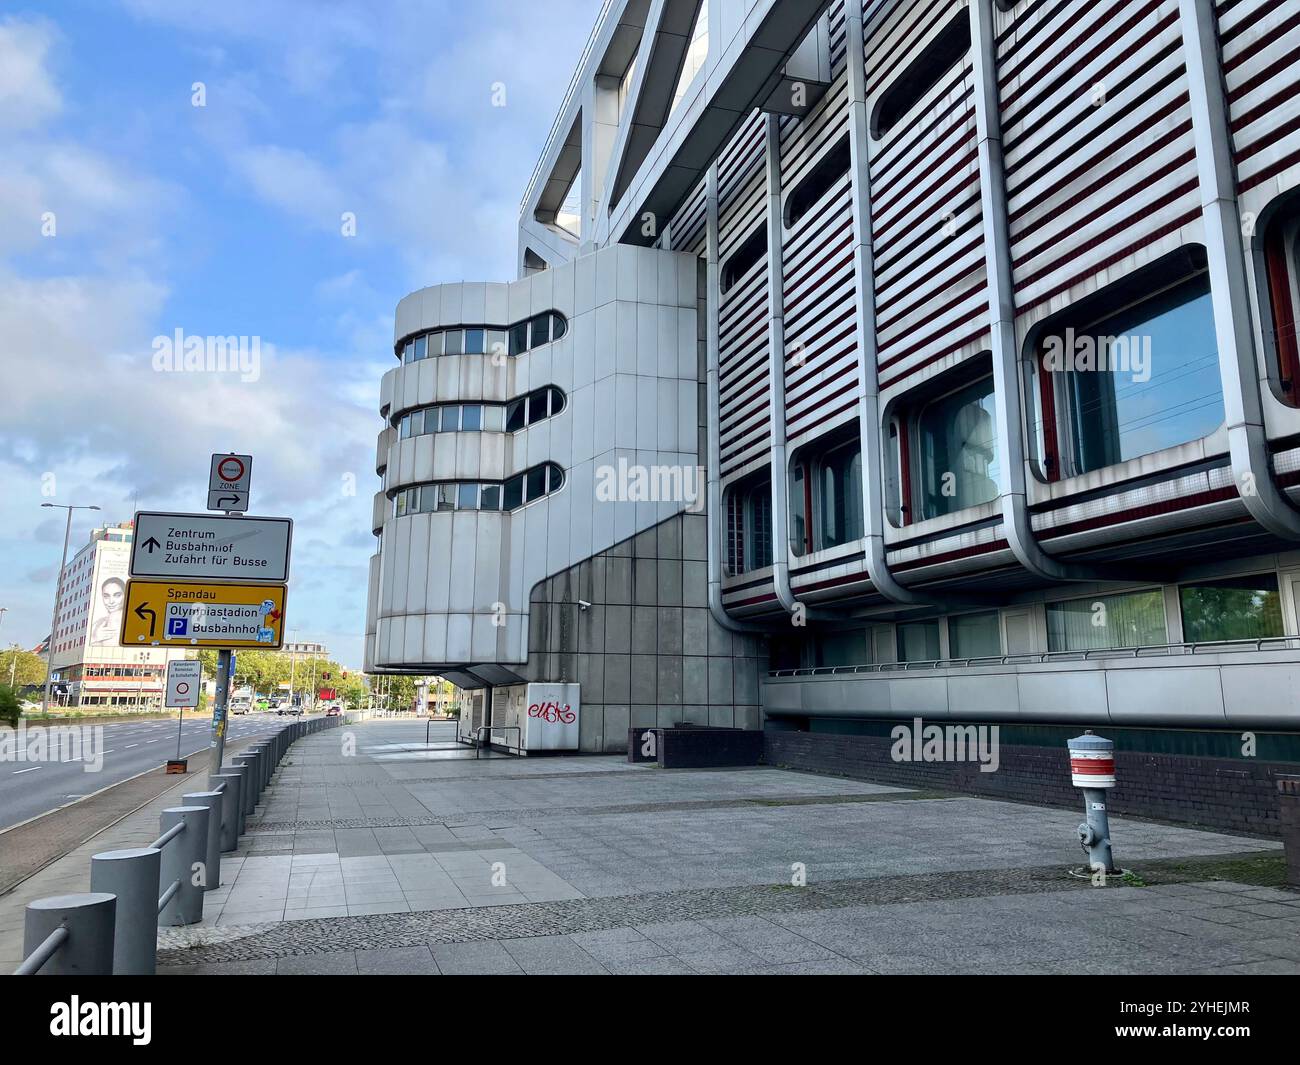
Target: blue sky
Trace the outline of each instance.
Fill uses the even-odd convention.
[[[233,0],[180,4],[171,0],[61,0],[55,4],[0,4],[0,480],[0,644],[34,645],[47,631],[63,521],[39,503],[97,503],[108,521],[128,520],[134,508],[202,510],[209,452],[232,450],[255,454],[252,512],[293,516],[297,522],[288,625],[360,665],[370,530],[379,377],[391,364],[392,310],[406,291],[443,281],[513,277],[517,204],[601,3],[597,0],[323,3],[300,0]],[[181,329],[188,336],[256,336],[262,349],[257,381],[213,372],[162,373],[154,368],[154,339]],[[84,541],[90,520],[78,520],[70,554]],[[355,236],[343,234],[345,212],[355,217]]]

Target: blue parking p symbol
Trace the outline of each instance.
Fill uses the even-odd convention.
[[[187,635],[188,631],[188,619],[184,617],[172,617],[167,619],[167,635],[170,637],[182,637]]]

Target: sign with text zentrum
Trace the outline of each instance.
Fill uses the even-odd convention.
[[[161,577],[188,580],[213,580],[285,582],[288,578],[293,520],[286,518],[248,517],[230,517],[211,514],[190,514],[138,512],[135,517],[130,571],[131,577]]]

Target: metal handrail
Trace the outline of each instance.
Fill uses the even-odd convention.
[[[815,667],[769,670],[768,677],[775,678],[930,670],[988,665],[1037,664],[1066,661],[1095,661],[1113,658],[1157,657],[1161,655],[1192,655],[1211,652],[1255,651],[1272,650],[1288,650],[1300,647],[1300,636],[1282,636],[1249,639],[1193,642],[1111,648],[1097,648],[1078,651],[1031,652],[982,657]]]
[[[66,926],[60,926],[52,931],[46,938],[21,964],[15,971],[13,975],[35,975],[57,952],[70,936],[70,932]]]
[[[165,832],[148,846],[153,849],[163,850],[164,846],[185,831],[185,826],[184,822],[178,822]]]
[[[482,725],[475,730],[476,739],[475,754],[476,761],[480,756],[480,752],[484,744],[478,737],[485,731],[489,734],[487,746],[491,746],[491,733],[495,731],[514,731],[519,734],[519,743],[513,747],[506,745],[506,749],[518,753],[522,753],[522,729],[518,726],[504,726]]]
[[[172,882],[159,898],[158,903],[158,911],[160,915],[166,906],[181,888],[181,880],[178,878]]]

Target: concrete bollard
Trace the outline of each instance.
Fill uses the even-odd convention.
[[[207,831],[209,812],[206,807],[182,806],[162,810],[161,827],[164,833],[178,823],[184,824],[184,830],[163,847],[159,887],[159,899],[169,896],[159,913],[159,924],[177,926],[197,923],[202,919],[204,888],[198,881],[199,868],[206,863]]]
[[[241,776],[240,795],[242,821],[254,813],[256,798],[255,780],[256,766],[256,759],[241,753],[233,761],[234,769]],[[245,826],[241,824],[241,835]]]
[[[215,789],[224,783],[225,787],[222,793],[220,839],[221,852],[228,853],[237,849],[239,837],[243,828],[243,818],[240,801],[240,787],[241,779],[238,773],[224,766],[222,772],[209,775],[208,782],[210,788]]]
[[[221,876],[221,822],[223,810],[221,793],[212,791],[183,794],[182,798],[185,806],[203,806],[209,810],[207,840],[205,851],[205,870],[204,891],[216,890],[220,886]]]
[[[242,758],[250,767],[251,774],[250,778],[252,798],[251,802],[252,808],[247,811],[251,814],[260,800],[262,789],[262,770],[264,758],[259,749],[255,747],[251,747],[242,752]]]
[[[114,975],[155,975],[158,919],[158,886],[160,881],[161,851],[151,847],[107,851],[92,856],[90,885],[92,891],[116,896],[112,969]]]
[[[67,930],[63,941],[38,970],[28,970],[26,961],[18,972],[38,971],[41,975],[112,975],[116,897],[103,891],[50,897],[33,901],[26,906],[24,930],[24,957],[33,962],[31,955],[59,928]]]

